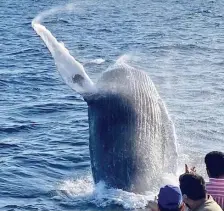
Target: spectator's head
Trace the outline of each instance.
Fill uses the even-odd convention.
[[[205,156],[205,162],[208,175],[211,178],[217,178],[224,177],[224,153],[222,152],[217,151],[213,151],[209,153]]]
[[[160,211],[179,211],[183,210],[184,207],[182,199],[182,195],[180,190],[178,187],[170,185],[163,186],[160,190],[158,197],[158,206]]]
[[[200,175],[188,173],[185,173],[179,177],[180,187],[183,196],[183,200],[186,205],[187,206],[191,209],[194,209],[196,205],[201,200],[206,198],[206,194],[205,183],[204,179]]]

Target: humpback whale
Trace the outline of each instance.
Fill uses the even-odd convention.
[[[175,133],[174,126],[169,116],[165,105],[158,93],[153,83],[147,73],[143,71],[125,64],[118,64],[103,73],[95,85],[85,71],[83,66],[71,56],[69,52],[62,43],[59,43],[49,30],[39,23],[32,22],[32,25],[37,34],[41,37],[54,58],[57,69],[64,80],[71,88],[82,95],[88,106],[89,134],[89,147],[93,179],[95,183],[103,180],[108,187],[117,188],[136,193],[144,193],[152,189],[153,185],[161,176],[164,172],[175,173],[177,165],[177,152],[175,140]]]

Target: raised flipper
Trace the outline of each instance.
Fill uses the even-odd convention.
[[[63,43],[59,43],[57,40],[46,27],[38,23],[34,22],[32,22],[32,26],[36,32],[42,39],[51,53],[53,57],[58,70],[61,76],[64,80],[68,86],[69,86],[73,89],[81,94],[89,93],[93,93],[96,89],[93,83],[86,73],[83,66],[71,56],[68,50],[64,47]]]

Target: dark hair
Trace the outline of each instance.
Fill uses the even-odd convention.
[[[184,204],[183,203],[178,207],[174,209],[170,209],[164,208],[158,203],[159,210],[162,211],[184,211]]]
[[[217,178],[224,175],[224,153],[222,152],[217,151],[213,151],[209,153],[205,156],[205,161],[206,167],[209,173],[209,177],[216,178]]]
[[[183,196],[185,194],[189,198],[193,200],[198,200],[202,199],[206,197],[205,182],[205,181],[202,176],[198,175],[199,174],[197,174],[187,173],[183,174],[179,177],[180,187]]]

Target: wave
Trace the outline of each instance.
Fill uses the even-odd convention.
[[[24,54],[27,53],[36,53],[36,51],[41,51],[39,49],[35,50],[34,50],[31,48],[25,48],[27,49],[22,49],[18,51],[14,52],[10,52],[5,54],[6,56],[15,55],[23,54],[24,52]]]
[[[16,125],[5,127],[0,127],[0,133],[15,133],[19,132],[28,131],[32,129],[36,129],[35,128],[37,124],[35,123],[31,123],[33,124],[20,125]]]
[[[0,147],[1,149],[4,148],[4,149],[7,148],[19,148],[19,145],[15,144],[4,143],[0,143]]]
[[[207,52],[208,51],[216,51],[216,52],[218,51],[219,53],[223,53],[223,49],[222,48],[218,48],[212,47],[212,48],[207,46],[203,46],[198,44],[174,44],[172,45],[164,45],[151,47],[151,49],[155,49],[168,50],[184,50],[182,51],[189,50],[198,50]]]

